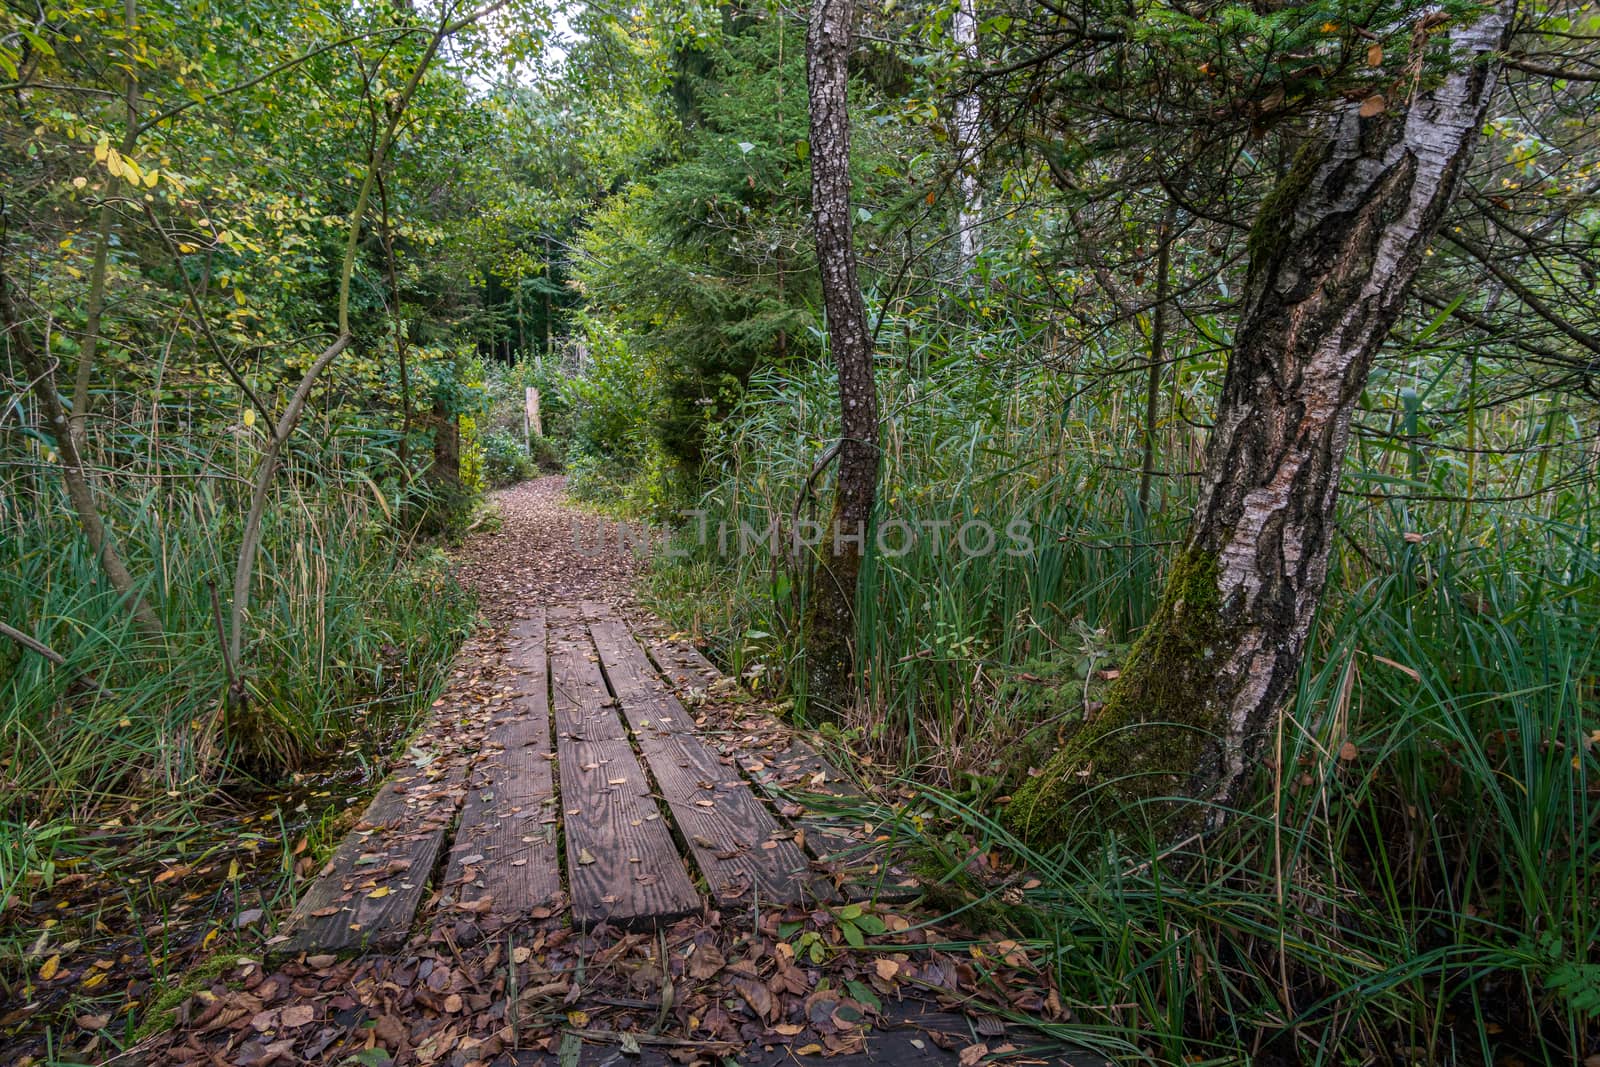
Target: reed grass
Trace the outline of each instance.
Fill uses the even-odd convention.
[[[1500,1062],[1578,1063],[1600,1046],[1600,969],[1590,959],[1600,917],[1600,554],[1592,451],[1580,421],[1555,397],[1479,405],[1460,397],[1459,353],[1421,348],[1376,374],[1347,470],[1331,576],[1296,694],[1250,798],[1224,834],[1168,852],[1152,841],[1120,840],[1105,850],[1041,852],[1007,834],[995,816],[1004,795],[1070,731],[1155,606],[1166,564],[1186,525],[1204,430],[1174,417],[1158,428],[1158,493],[1147,515],[1137,505],[1139,443],[1128,379],[1045,362],[1031,339],[992,332],[953,339],[918,330],[879,367],[886,422],[879,521],[1026,516],[1043,536],[1027,556],[936,554],[928,547],[867,560],[857,610],[862,697],[840,740],[899,770],[916,802],[857,813],[895,828],[962,913],[1027,940],[1076,1016],[1053,1033],[1153,1062]],[[804,704],[802,620],[808,558],[724,551],[686,525],[650,577],[655,608],[705,639],[729,667]],[[696,504],[710,528],[787,524],[836,422],[830,367],[800,364],[762,374],[716,441],[710,485]],[[1040,882],[1015,906],[996,888],[966,883],[961,867],[973,842],[1008,855]],[[1218,378],[1194,359],[1166,383],[1181,410],[1204,410]],[[1470,453],[1459,418],[1422,433],[1416,413],[1423,402],[1475,419]],[[824,510],[829,488],[824,476],[800,514]]]
[[[217,632],[214,588],[225,598],[239,536],[240,480],[253,455],[247,442],[204,451],[169,439],[147,450],[121,435],[98,456],[101,505],[165,625],[163,641],[142,640],[107,587],[41,454],[0,465],[0,615],[62,654],[62,666],[9,644],[0,648],[0,901],[48,883],[56,859],[75,854],[80,836],[108,819],[183,823],[218,789],[269,783],[328,756],[352,738],[371,748],[404,732],[438,683],[470,619],[471,606],[437,551],[408,550],[393,498],[399,494],[380,485],[383,451],[345,426],[310,426],[327,448],[298,443],[268,514],[242,677],[250,698],[242,711],[226,705],[229,678]]]

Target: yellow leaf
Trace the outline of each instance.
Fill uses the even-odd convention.
[[[209,949],[215,942],[219,935],[219,928],[214,928],[205,935],[202,941],[202,950]]]
[[[250,408],[245,408],[243,415],[243,423],[248,428],[253,427],[256,421],[256,415],[254,409]]]
[[[120,177],[123,173],[123,161],[119,152],[114,148],[109,148],[105,160],[107,169],[113,176]]]
[[[240,866],[236,858],[230,861],[230,865],[227,874],[227,881],[237,881],[241,874]]]
[[[49,957],[40,968],[39,973],[39,978],[44,981],[50,981],[54,979],[59,972],[60,964],[60,957],[58,953]]]
[[[87,183],[87,179],[81,175],[73,179],[72,183],[75,188],[82,189],[86,187]]]
[[[387,885],[373,890],[368,895],[368,899],[379,899],[385,897],[390,894],[391,890]]]
[[[143,178],[145,186],[152,188],[156,185],[159,177],[159,169],[152,169],[145,172]]]
[[[247,305],[247,299],[242,290],[235,288],[233,291],[233,296],[236,302],[241,308]]]
[[[191,253],[197,251],[196,246],[186,243],[181,243],[177,246],[180,253]]]
[[[575,1009],[567,1012],[567,1017],[569,1024],[575,1028],[581,1029],[587,1027],[590,1017],[588,1013],[580,1009]]]
[[[108,971],[100,970],[94,970],[79,983],[82,989],[93,989],[103,984],[106,980]]]
[[[94,154],[96,162],[106,162],[111,151],[107,137],[102,136],[96,144]]]

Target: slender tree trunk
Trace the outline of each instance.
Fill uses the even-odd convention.
[[[381,238],[385,253],[387,273],[393,305],[393,328],[395,332],[395,350],[400,391],[401,429],[397,450],[402,483],[407,485],[411,481],[409,439],[412,422],[411,394],[408,359],[393,233],[385,184],[380,170],[376,176],[376,186],[379,194]]]
[[[841,409],[841,439],[831,525],[823,538],[812,580],[806,618],[807,698],[814,712],[835,716],[851,698],[854,674],[852,642],[858,576],[876,494],[879,465],[878,418],[871,340],[856,270],[850,197],[847,61],[852,42],[853,0],[815,0],[809,25],[807,61],[809,90],[813,220],[831,351],[836,365]]]
[[[228,668],[240,680],[233,695],[235,703],[242,703],[244,632],[255,563],[260,549],[266,498],[279,466],[282,449],[292,435],[318,377],[353,341],[349,316],[351,286],[363,222],[379,172],[384,167],[400,121],[445,37],[501,6],[498,1],[453,22],[446,16],[435,32],[395,103],[382,136],[368,158],[365,174],[350,219],[341,267],[337,314],[338,328],[336,337],[307,370],[273,429],[267,448],[252,478],[252,495],[235,564],[229,626]]]
[[[964,283],[970,283],[975,271],[977,257],[981,251],[981,241],[978,229],[982,210],[982,194],[978,171],[981,131],[981,113],[979,96],[975,90],[968,90],[957,99],[955,111],[955,146],[957,157],[961,206],[958,213],[958,243],[960,272]],[[952,18],[952,36],[960,51],[963,62],[975,69],[978,62],[976,0],[960,0]]]
[[[432,421],[434,426],[433,463],[429,473],[432,479],[454,483],[460,481],[459,434],[458,417],[441,397],[435,400],[432,412]]]
[[[1150,360],[1145,401],[1144,437],[1138,500],[1141,522],[1148,517],[1150,495],[1154,473],[1160,389],[1165,361],[1165,339],[1170,287],[1171,244],[1176,226],[1176,204],[1170,201],[1164,213],[1158,240],[1156,305],[1152,312],[1150,343]]]
[[[1475,22],[1449,31],[1457,66],[1435,89],[1366,119],[1355,104],[1342,107],[1317,129],[1261,210],[1251,235],[1250,266],[1240,321],[1207,454],[1201,495],[1189,537],[1173,568],[1161,606],[1133,650],[1104,706],[1017,795],[1006,816],[1013,827],[1038,840],[1063,837],[1074,812],[1086,815],[1095,827],[1128,830],[1151,824],[1169,841],[1219,823],[1241,798],[1251,765],[1293,692],[1310,623],[1325,581],[1338,485],[1352,415],[1374,358],[1400,313],[1415,273],[1472,154],[1495,81],[1512,5],[1505,1]]]
[[[54,368],[44,356],[35,350],[11,295],[9,279],[0,261],[0,321],[11,349],[32,381],[32,386],[56,446],[63,478],[74,511],[103,572],[115,590],[129,605],[138,629],[147,637],[158,638],[164,633],[159,618],[147,603],[121,557],[114,538],[103,522],[65,409],[55,383]],[[0,254],[3,254],[3,234],[0,234]]]

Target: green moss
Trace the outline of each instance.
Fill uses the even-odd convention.
[[[135,1034],[135,1040],[140,1041],[176,1025],[176,1010],[186,1001],[200,991],[211,986],[218,979],[238,966],[243,957],[237,952],[220,952],[185,973],[183,979],[179,984],[163,993],[151,1003]],[[230,989],[243,987],[235,983],[229,983]]]
[[[1062,841],[1071,822],[1089,815],[1091,824],[1127,835],[1159,826],[1164,834],[1201,817],[1200,806],[1179,801],[1163,802],[1157,798],[1186,795],[1189,785],[1217,761],[1218,711],[1211,697],[1215,689],[1214,653],[1230,638],[1219,600],[1216,556],[1190,549],[1176,562],[1157,614],[1136,642],[1103,708],[1059,749],[1037,777],[1030,779],[1015,795],[1004,816],[1009,828],[1038,845]]]
[[[1325,145],[1319,138],[1304,145],[1297,153],[1288,172],[1274,185],[1261,204],[1248,238],[1249,268],[1251,275],[1264,268],[1277,256],[1292,234],[1296,209],[1310,185],[1317,168],[1323,162]]]

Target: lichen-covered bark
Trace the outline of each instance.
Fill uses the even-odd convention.
[[[1363,119],[1356,104],[1341,108],[1312,134],[1286,178],[1263,205],[1251,238],[1249,276],[1190,535],[1158,611],[1099,717],[1081,730],[1018,795],[1008,814],[1013,826],[1038,840],[1062,835],[1065,812],[1087,802],[1115,826],[1146,815],[1159,816],[1169,837],[1223,818],[1238,796],[1253,758],[1293,689],[1314,610],[1325,582],[1338,482],[1353,412],[1377,351],[1397,318],[1428,242],[1434,235],[1481,129],[1509,22],[1510,3],[1503,3],[1447,37],[1454,63],[1438,84],[1409,103]],[[1139,806],[1155,796],[1184,796],[1204,803]]]
[[[964,283],[971,283],[981,245],[979,230],[982,210],[982,196],[979,171],[981,105],[977,92],[970,89],[958,96],[955,107],[955,144],[959,174],[958,184],[961,201],[957,223],[959,269]],[[976,0],[960,0],[952,16],[951,33],[965,63],[976,69],[978,60]]]
[[[853,689],[853,653],[851,645],[862,542],[854,538],[867,530],[874,504],[879,470],[878,417],[870,336],[855,264],[849,176],[850,132],[847,90],[847,62],[852,39],[853,0],[816,0],[809,25],[807,60],[809,89],[813,219],[831,351],[836,366],[841,409],[841,438],[831,527],[823,539],[812,579],[805,622],[808,707],[824,715],[838,714]]]

